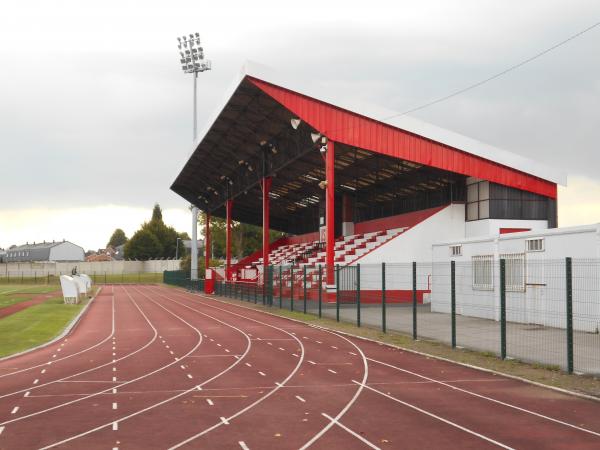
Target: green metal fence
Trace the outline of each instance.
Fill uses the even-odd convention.
[[[200,279],[192,281],[189,276],[187,272],[180,270],[174,271],[164,271],[163,274],[162,281],[163,283],[177,286],[182,287],[191,291],[200,292],[204,292],[204,280]]]
[[[580,260],[569,258],[558,260],[527,259],[521,255],[509,255],[499,260],[492,257],[474,258],[470,261],[450,261],[441,263],[363,264],[335,269],[335,290],[326,290],[326,267],[269,266],[265,284],[216,282],[215,293],[220,296],[325,317],[357,325],[404,333],[414,338],[443,342],[454,348],[464,348],[494,354],[501,358],[516,359],[559,368],[568,372],[600,374],[600,260]]]
[[[24,272],[8,271],[6,272],[0,272],[0,285],[32,285],[60,285],[60,275],[71,275],[71,272],[50,272],[42,271]],[[122,272],[118,273],[104,272],[92,272],[88,274],[92,279],[95,284],[108,284],[159,283],[163,281],[163,274],[158,272],[157,273],[143,272]]]

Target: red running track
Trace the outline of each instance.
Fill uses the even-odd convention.
[[[0,362],[0,449],[58,448],[115,449],[181,448],[252,449],[279,448],[289,449],[438,448],[600,448],[600,403],[439,360],[429,358],[252,310],[217,298],[189,294],[176,288],[141,286],[105,286],[69,337],[44,348]]]

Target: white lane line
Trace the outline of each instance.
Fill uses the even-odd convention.
[[[213,406],[214,406],[214,404],[212,400],[210,399],[206,399],[206,400],[208,404],[208,405]]]
[[[225,352],[229,353],[231,351],[229,349],[225,349]]]
[[[255,319],[250,318],[241,314],[236,313],[228,309],[217,307],[207,303],[202,303],[211,308],[228,313],[230,315],[239,317],[278,330],[287,334],[293,335],[286,330]],[[249,405],[229,417],[228,420],[232,420],[245,413],[268,398],[279,390],[281,387],[276,387]],[[223,423],[218,423],[172,446],[169,450],[173,450],[179,448],[221,426]],[[304,358],[305,351],[304,346],[300,340],[295,338],[300,347],[301,355],[302,355],[295,367],[281,383],[285,384],[299,371]],[[230,305],[225,302],[201,295],[197,295],[204,299],[223,304]]]
[[[239,441],[238,443],[242,449],[243,450],[250,450],[249,448],[244,441]]]
[[[267,344],[272,346],[273,344],[271,342],[267,342]]]
[[[59,348],[58,347],[57,352],[59,352],[63,349]]]
[[[322,344],[322,342],[317,340],[315,342],[319,344]]]
[[[31,413],[9,421],[2,422],[3,425],[10,423],[19,421],[42,414],[91,398],[104,394],[110,391],[110,388],[83,396],[70,401],[46,408],[46,409]],[[130,295],[125,291],[133,303],[137,308],[153,330],[153,338],[143,346],[121,359],[131,356],[145,349],[155,341],[158,335],[158,332],[144,313]],[[148,377],[168,367],[173,363],[166,365],[121,384],[119,386],[124,386],[134,382]],[[80,373],[78,375],[109,365],[104,363],[104,365],[96,367]],[[76,374],[57,381],[63,381],[69,378],[73,378]],[[200,346],[201,339],[200,340],[194,349],[189,352],[191,353],[199,344]],[[117,381],[116,377],[113,377],[113,382]]]
[[[293,353],[291,354],[295,357],[299,357],[300,356],[295,353]]]
[[[222,345],[219,343],[217,343],[217,346],[221,347]]]
[[[117,393],[117,389],[115,388],[112,389],[112,394],[116,394]]]
[[[338,347],[332,345],[330,346],[332,349],[336,349],[337,351]]]
[[[201,385],[200,385],[196,386],[196,387],[198,391],[202,391],[203,390]]]
[[[34,385],[38,383],[39,381],[39,379],[35,379],[33,382]]]
[[[19,408],[19,406],[16,406],[12,409],[11,414],[16,414],[18,412]]]
[[[184,370],[186,369],[185,365],[180,365],[180,368]]]
[[[229,424],[228,420],[224,417],[220,417],[221,422],[226,425],[230,425]]]
[[[285,351],[285,349],[281,347],[277,348],[281,351]]]
[[[106,338],[90,347],[84,349],[80,351],[64,357],[56,361],[57,362],[79,355],[99,346],[100,345],[106,342],[114,335],[115,329],[115,318],[114,295],[112,298],[112,329],[110,334]],[[52,364],[49,360],[49,362],[40,364],[30,367],[18,370],[17,371],[1,375],[0,374],[0,378],[3,378],[37,368],[47,364],[48,365]],[[9,395],[13,395],[15,393],[7,394],[0,397],[1,398]],[[64,340],[67,341],[67,339]]]
[[[117,402],[113,402],[112,405],[112,409],[115,410],[116,410],[118,405],[117,406]]]
[[[364,371],[362,380],[362,384],[366,383],[369,373],[369,369],[367,359],[362,350],[353,342],[348,338],[326,329],[318,328],[323,332],[328,333],[345,341],[352,345],[361,356]],[[351,408],[356,401],[363,390],[363,386],[359,386],[353,396],[333,419],[338,422],[344,414]],[[334,424],[334,422],[330,422],[324,427],[300,448],[299,450],[305,450],[308,448],[325,434]]]
[[[112,363],[106,363],[90,368],[78,373],[73,374],[63,378],[38,385],[33,388],[34,389],[41,388],[56,383],[63,382],[70,379],[99,369],[107,366]],[[155,338],[153,339],[140,348],[118,359],[123,360],[141,351],[153,342]],[[114,299],[113,297],[112,326],[112,335],[115,331],[115,320]],[[12,392],[12,393],[0,395],[0,399],[6,397],[20,393],[25,391],[27,389],[21,389],[23,390]],[[58,360],[54,362],[58,362],[76,355],[83,352],[78,352]],[[145,319],[148,320],[137,304],[132,300],[132,301]],[[110,335],[101,342],[98,345],[103,343],[110,339]],[[51,360],[46,365],[52,365]],[[31,368],[39,367],[38,365]]]
[[[113,431],[117,431],[118,429],[118,422],[113,422],[112,425],[112,429]]]
[[[296,398],[300,401],[304,403],[305,402],[307,401],[302,397],[298,395],[296,395],[295,398]]]
[[[492,439],[486,436],[469,429],[449,420],[404,401],[403,401],[384,392],[380,391],[365,384],[352,380],[356,384],[381,395],[394,401],[435,419],[439,420],[451,426],[466,432],[505,449],[513,450],[513,448]]]
[[[328,369],[328,371],[334,374],[338,374],[337,373],[336,371],[332,369]]]
[[[30,395],[30,391],[27,391],[24,395],[24,397],[28,397]]]
[[[172,355],[175,353],[171,350],[169,350],[169,353]]]
[[[357,354],[353,352],[350,351],[348,352],[350,355],[357,356]]]
[[[249,363],[247,362],[244,364],[248,367],[252,367],[253,366]]]
[[[46,369],[42,369],[41,374],[44,374],[46,371]]]
[[[526,413],[575,429],[600,437],[600,433],[565,422],[527,409],[480,394],[449,384],[445,382],[428,377],[390,364],[370,358],[366,358],[370,361],[413,375],[431,382],[443,385],[452,389],[458,391],[483,399]]]
[[[1,435],[5,428],[4,426],[0,426],[0,435]]]
[[[267,375],[263,372],[261,371],[257,372],[262,376],[266,376]]]
[[[308,360],[308,364],[309,362],[310,364],[315,365],[316,363],[314,361]]]
[[[114,372],[116,372],[116,367],[113,367],[112,370]]]
[[[51,356],[53,357],[51,358],[56,358],[57,355],[55,354]]]
[[[190,380],[191,379],[194,377],[190,374],[187,374],[187,376]]]
[[[324,413],[322,413],[322,417],[323,416],[343,429],[352,435],[360,440],[368,446],[373,449],[377,450],[381,450],[381,448],[377,446],[359,434],[350,429],[337,420]]]

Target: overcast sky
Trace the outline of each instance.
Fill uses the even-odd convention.
[[[155,201],[165,208],[165,220],[182,231],[189,231],[190,221],[185,202],[168,189],[192,150],[192,78],[180,71],[175,36],[199,31],[213,71],[199,75],[199,123],[212,113],[246,58],[305,77],[339,93],[401,111],[409,109],[483,79],[554,44],[600,20],[600,3],[596,0],[548,0],[372,1],[232,2],[82,1],[3,1],[0,22],[0,247],[37,240],[69,239],[87,248],[103,247],[113,229],[120,226],[130,235],[150,214]],[[600,222],[600,27],[535,61],[475,90],[413,114],[421,119],[560,168],[569,173],[569,188],[559,190],[559,225]]]

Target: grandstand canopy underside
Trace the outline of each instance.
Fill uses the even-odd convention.
[[[325,191],[320,183],[326,180],[325,159],[319,145],[312,142],[311,133],[321,133],[335,140],[335,228],[339,235],[342,204],[351,204],[353,223],[466,200],[466,177],[486,179],[515,191],[543,205],[536,210],[545,218],[555,214],[556,208],[545,204],[554,201],[556,194],[556,183],[481,157],[416,134],[408,130],[402,130],[279,86],[246,73],[196,145],[192,154],[171,188],[191,203],[215,217],[226,217],[226,201],[233,198],[232,219],[249,224],[262,225],[262,179],[266,176],[272,179],[270,194],[270,228],[295,234],[317,231],[325,209]],[[289,121],[293,118],[302,119],[296,130]]]

